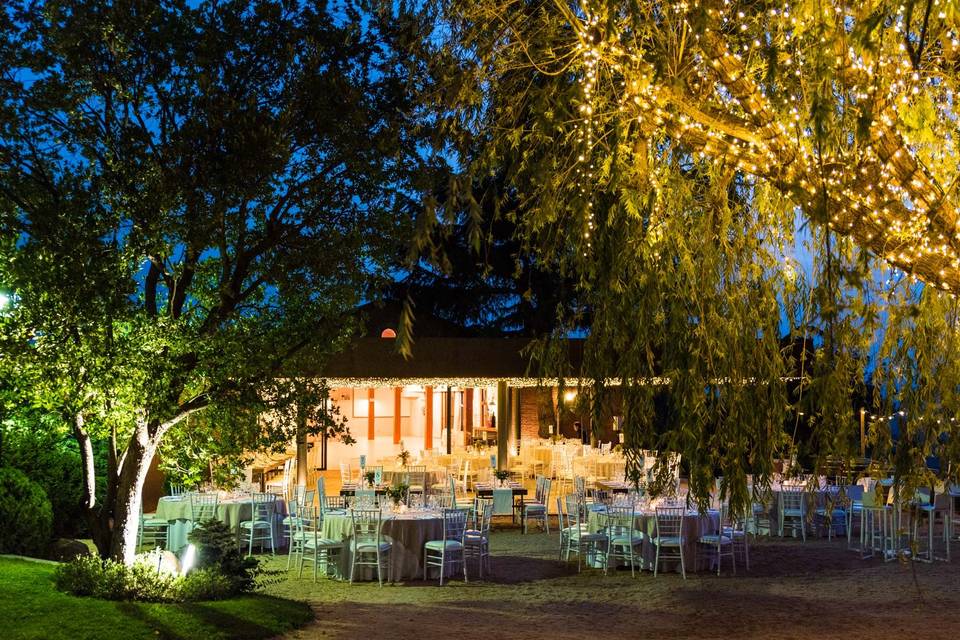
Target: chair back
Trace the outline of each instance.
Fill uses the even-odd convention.
[[[304,501],[305,489],[305,485],[294,485],[293,488],[292,495],[293,501],[297,503],[302,505]]]
[[[493,513],[493,498],[477,498],[475,502],[475,508],[477,516],[476,528],[483,537],[488,537]]]
[[[465,459],[462,464],[461,471],[461,480],[460,482],[465,491],[467,490],[470,473],[470,459]]]
[[[575,530],[579,530],[582,518],[581,506],[575,494],[569,494],[565,497],[566,517],[567,526]],[[558,496],[558,509],[560,505],[560,499]]]
[[[320,475],[317,480],[316,487],[317,485],[318,506],[320,510],[324,509],[326,505],[326,500],[325,481],[324,477]]]
[[[425,490],[426,486],[426,465],[409,466],[406,475],[407,485],[412,488],[414,487]]]
[[[574,489],[574,493],[585,498],[586,494],[586,479],[581,476],[575,476],[573,481]]]
[[[200,493],[190,494],[191,519],[194,523],[198,523],[202,521],[217,518],[217,510],[219,499],[219,495],[215,492],[210,493]]]
[[[338,513],[345,513],[348,507],[346,496],[328,496],[330,497],[325,497],[318,507],[320,519],[325,518],[327,514],[335,512]]]
[[[682,537],[682,531],[683,523],[686,513],[686,509],[682,507],[671,507],[657,507],[655,512],[656,526],[656,533],[657,537]]]
[[[348,485],[353,484],[352,479],[352,472],[350,464],[346,462],[341,462],[339,466],[340,468],[340,473],[341,485]]]
[[[448,480],[451,503],[451,508],[455,502],[456,490],[456,477],[453,475],[449,475]]]
[[[251,493],[251,520],[259,522],[272,522],[274,516],[276,512],[277,497],[273,494],[269,493]]]
[[[559,527],[562,532],[570,526],[569,521],[566,515],[564,507],[564,498],[557,496],[556,499],[556,504],[558,517]]]
[[[604,515],[601,521],[605,529],[607,535],[611,537],[622,537],[626,536],[631,540],[634,536],[635,523],[634,510],[632,506],[608,506]]]
[[[174,497],[183,495],[184,491],[184,486],[181,484],[169,484],[169,495]]]
[[[316,490],[311,489],[304,491],[302,499],[300,504],[303,506],[310,506],[314,505],[315,500],[316,496]]]
[[[804,491],[799,487],[782,487],[780,494],[780,505],[782,511],[790,510],[804,512]]]
[[[355,549],[358,544],[374,544],[379,545],[381,542],[381,534],[382,512],[380,509],[351,509],[350,513],[352,522],[353,534],[353,543]]]
[[[609,490],[601,489],[595,489],[593,492],[594,501],[606,505],[610,505],[612,501],[611,497],[611,493]]]
[[[444,534],[444,541],[455,541],[463,543],[467,521],[467,509],[449,508],[443,510]]]

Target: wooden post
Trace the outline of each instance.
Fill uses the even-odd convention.
[[[368,391],[368,440],[375,440],[375,390],[371,387]]]
[[[508,441],[510,431],[509,424],[509,389],[505,381],[499,381],[497,387],[497,465],[498,469],[505,469],[507,465]]]
[[[474,390],[471,386],[465,389],[465,398],[464,417],[465,421],[464,436],[464,445],[469,445],[472,439],[473,421],[473,407],[474,399],[473,394]]]
[[[394,390],[394,421],[393,440],[394,444],[399,444],[401,439],[401,412],[402,388],[396,387]]]
[[[426,401],[425,413],[424,450],[432,450],[433,446],[432,440],[433,432],[433,386],[425,386],[425,403]]]

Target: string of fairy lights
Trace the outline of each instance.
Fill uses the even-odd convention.
[[[631,46],[629,19],[619,33],[610,33],[609,11],[630,14],[628,9],[580,2],[577,49],[582,59],[580,121],[575,128],[579,145],[577,188],[584,198],[596,170],[596,149],[604,123],[597,117],[598,92],[611,92],[620,109],[604,117],[627,117],[658,128],[688,145],[699,159],[729,162],[742,171],[771,180],[809,212],[820,212],[829,228],[850,236],[894,267],[950,292],[960,288],[960,221],[954,195],[960,172],[955,136],[960,117],[956,104],[954,69],[960,62],[960,10],[947,0],[934,0],[925,49],[918,54],[918,38],[904,3],[896,7],[877,33],[892,32],[895,47],[876,37],[876,47],[857,46],[852,33],[869,18],[859,6],[836,1],[820,3],[821,11],[789,3],[746,15],[733,0],[671,2],[659,28],[673,28],[687,44],[685,82],[668,81],[646,61],[639,45]],[[825,147],[807,111],[817,92],[829,94],[828,115],[846,136]],[[764,78],[771,54],[788,80],[777,82]],[[584,244],[589,250],[594,221],[591,203],[584,212]],[[698,16],[696,32],[691,26],[693,14]],[[697,95],[692,88],[713,88]]]

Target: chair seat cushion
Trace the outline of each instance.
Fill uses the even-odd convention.
[[[643,535],[636,535],[632,537],[626,536],[614,536],[610,541],[613,546],[635,546],[643,543]]]
[[[150,517],[146,517],[142,520],[143,526],[150,527],[164,527],[169,526],[169,521],[162,519]]]
[[[460,542],[455,540],[433,540],[425,543],[425,548],[432,550],[442,550],[445,548],[448,550],[455,550],[462,549],[464,545]]]
[[[682,543],[682,538],[678,536],[661,536],[652,538],[653,543],[659,546],[680,546]]]
[[[798,517],[802,517],[805,513],[800,509],[783,509],[781,513],[785,516]]]
[[[579,533],[574,532],[570,539],[574,542],[578,541],[583,542],[598,542],[605,541],[609,538],[605,535],[600,533]]]
[[[340,548],[343,546],[343,542],[337,540],[321,538],[315,539],[311,536],[303,541],[304,547],[308,549],[317,548]]]
[[[240,523],[240,527],[246,529],[267,529],[272,527],[272,523],[265,521],[244,521]]]
[[[706,534],[699,537],[699,542],[705,544],[716,545],[718,544],[723,545],[732,543],[732,539],[726,535],[710,534]]]
[[[378,545],[373,542],[362,542],[354,546],[355,550],[359,552],[374,552],[378,550]],[[387,551],[392,548],[392,544],[387,542],[382,542],[379,546],[379,551]]]
[[[528,503],[524,505],[524,509],[526,513],[540,513],[545,512],[546,508],[545,505],[534,503]]]

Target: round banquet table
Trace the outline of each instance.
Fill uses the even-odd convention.
[[[188,543],[188,537],[193,528],[191,504],[188,496],[166,496],[159,499],[155,515],[157,519],[168,520],[166,549],[177,552]],[[217,519],[226,524],[237,536],[239,545],[240,533],[240,522],[251,519],[251,502],[248,496],[233,498],[224,498],[219,501],[217,507]],[[285,502],[277,499],[274,523],[274,539],[278,550],[286,545],[286,533],[281,521],[286,513]],[[269,541],[264,543],[269,547]],[[256,549],[260,543],[255,543]]]
[[[698,553],[698,540],[701,535],[714,532],[719,524],[719,513],[713,510],[703,514],[689,510],[683,521],[683,531],[684,542],[683,546],[684,564],[687,571],[695,571],[700,568],[694,565],[697,558],[702,565],[707,558],[706,553]],[[654,510],[634,512],[634,522],[635,532],[643,534],[640,569],[653,570],[656,557],[656,547],[652,539],[656,532],[656,519]],[[602,506],[591,506],[588,516],[588,527],[591,532],[596,532],[602,527],[602,514],[606,508]],[[663,560],[660,571],[671,571],[680,572],[680,562],[672,560]]]
[[[396,514],[384,510],[381,525],[383,541],[392,543],[389,559],[392,581],[422,579],[424,563],[424,546],[427,541],[443,539],[443,518],[441,513],[436,511],[411,511]],[[349,580],[352,557],[351,541],[353,536],[353,526],[349,512],[329,513],[325,516],[322,527],[322,538],[344,541],[344,546],[340,554],[340,570],[343,577]],[[356,579],[376,580],[375,567],[358,567]],[[384,581],[388,580],[388,574],[383,574]],[[435,575],[435,570],[431,570],[431,577]]]
[[[394,485],[406,481],[407,476],[410,472],[409,469],[393,467],[395,468],[385,468],[383,471],[383,484]],[[425,472],[425,487],[428,491],[433,486],[441,482],[441,473],[435,469],[427,469]]]

